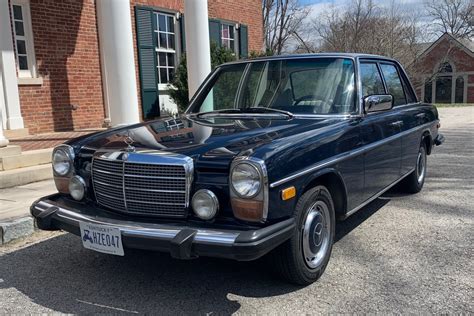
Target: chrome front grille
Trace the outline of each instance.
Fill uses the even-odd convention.
[[[99,204],[113,211],[130,215],[162,217],[186,217],[189,198],[189,192],[192,179],[192,168],[190,168],[190,158],[183,160],[174,158],[170,164],[165,157],[156,157],[149,155],[144,159],[145,155],[124,153],[119,153],[111,159],[111,155],[94,157],[92,165],[92,178],[96,199]],[[149,163],[155,157],[157,162]],[[148,163],[142,162],[144,160]]]

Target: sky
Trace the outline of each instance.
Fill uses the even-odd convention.
[[[425,16],[424,0],[373,0],[374,4],[379,7],[388,7],[393,2],[400,10],[411,13],[415,12],[420,13],[420,19],[424,19],[423,16]],[[343,6],[346,4],[351,2],[351,0],[298,0],[301,4],[307,6],[311,8],[311,17],[316,17],[324,11],[333,6],[337,7],[339,6]]]

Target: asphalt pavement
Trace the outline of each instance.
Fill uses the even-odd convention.
[[[338,223],[336,241],[328,268],[319,281],[305,288],[285,284],[267,271],[267,261],[241,262],[204,258],[188,261],[175,260],[164,254],[139,251],[128,251],[125,257],[110,256],[83,249],[79,238],[70,234],[41,232],[14,244],[0,247],[0,313],[76,313],[171,314],[290,313],[424,313],[474,313],[474,107],[440,109],[442,131],[446,137],[445,145],[436,148],[428,160],[428,175],[423,191],[415,195],[402,195],[392,190],[343,222]]]

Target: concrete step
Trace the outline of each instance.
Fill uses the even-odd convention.
[[[20,155],[21,153],[21,148],[20,146],[12,145],[8,145],[8,146],[0,148],[0,158],[11,156]]]
[[[6,138],[11,140],[17,138],[23,138],[29,136],[29,132],[28,128],[22,128],[20,129],[8,130],[4,130],[3,132]]]
[[[5,157],[0,158],[0,170],[12,170],[14,169],[51,163],[52,148],[48,149],[43,149],[27,151],[23,152],[19,155],[3,156]]]
[[[4,171],[0,171],[0,189],[18,186],[34,182],[50,179],[53,177],[51,164],[44,164],[42,165],[33,166],[16,169]]]

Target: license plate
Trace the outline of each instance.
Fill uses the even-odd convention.
[[[84,247],[91,250],[108,254],[123,256],[124,252],[121,238],[121,234],[119,228],[103,225],[80,222],[81,239]]]

